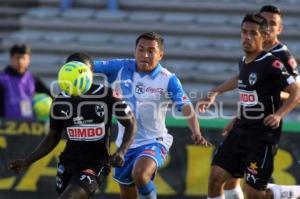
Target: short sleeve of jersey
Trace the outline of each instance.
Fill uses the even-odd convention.
[[[63,123],[63,119],[61,118],[65,115],[62,115],[62,112],[64,112],[64,110],[61,105],[55,103],[55,100],[54,100],[51,107],[50,120],[50,129],[54,130],[56,132],[61,132],[64,128]]]
[[[124,101],[122,95],[118,92],[110,88],[109,89],[108,94],[110,97],[110,98],[112,109],[113,114],[118,118],[119,117],[123,117],[127,115],[131,110],[130,106]]]
[[[177,75],[173,75],[170,79],[168,85],[167,91],[168,91],[169,96],[173,102],[174,103],[175,103],[178,110],[181,111],[183,105],[192,103],[191,102],[190,99],[189,99],[183,89],[181,84],[179,80],[176,76]]]
[[[298,69],[298,65],[296,60],[291,53],[287,50],[283,51],[279,56],[279,52],[278,54],[278,57],[284,64],[288,72],[293,76],[294,76],[294,77],[299,75]],[[276,56],[277,56],[277,54],[273,54]]]
[[[289,85],[295,82],[295,80],[287,71],[284,65],[281,61],[277,59],[273,59],[271,62],[270,70],[268,70],[269,76],[269,78],[276,82],[276,86],[277,86],[282,90]]]
[[[130,66],[135,65],[135,60],[133,59],[113,59],[115,60],[104,61],[98,60],[94,61],[94,72],[97,73],[101,73],[106,75],[107,77],[108,82],[111,83],[116,80],[119,71],[122,67],[127,66],[132,67]]]

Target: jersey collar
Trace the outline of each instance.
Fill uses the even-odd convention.
[[[147,75],[148,75],[153,79],[157,76],[162,69],[162,66],[158,63],[154,70],[151,71],[151,73],[147,73],[139,72],[137,70],[137,65],[135,65],[135,72],[136,72],[142,77],[146,76]]]

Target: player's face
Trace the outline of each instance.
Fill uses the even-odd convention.
[[[10,59],[10,66],[17,71],[17,72],[21,74],[25,73],[28,68],[28,67],[30,63],[30,55],[28,54],[23,54],[15,53],[17,54],[13,54]]]
[[[158,45],[157,41],[153,40],[149,40],[141,38],[138,43],[135,50],[135,57],[137,64],[139,73],[140,72],[150,73],[157,65],[162,58],[163,57],[163,53],[160,49]]]
[[[260,13],[267,21],[269,28],[269,34],[267,42],[268,41],[273,42],[273,41],[277,40],[277,36],[282,32],[282,21],[280,15],[273,13],[267,12],[264,12]]]
[[[248,22],[244,22],[242,26],[241,35],[241,40],[243,49],[245,53],[256,53],[262,51],[263,47],[262,48],[264,38],[260,31],[259,30],[259,25],[255,24],[257,23]]]

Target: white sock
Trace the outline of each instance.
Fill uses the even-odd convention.
[[[240,185],[239,184],[236,188],[228,190],[224,190],[225,198],[226,199],[244,199],[243,191],[242,190]]]
[[[139,195],[138,193],[139,199],[157,199],[157,195],[155,190],[151,191],[148,195],[143,195],[139,193]]]
[[[288,185],[275,185],[270,188],[270,189],[273,193],[274,197],[274,199],[295,199],[300,197],[300,186],[294,185],[286,186]]]
[[[207,197],[207,199],[225,199],[225,195],[220,195],[222,196],[214,197]]]

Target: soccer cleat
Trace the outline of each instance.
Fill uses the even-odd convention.
[[[280,190],[280,195],[281,199],[297,199],[293,197],[293,192],[290,190]]]

